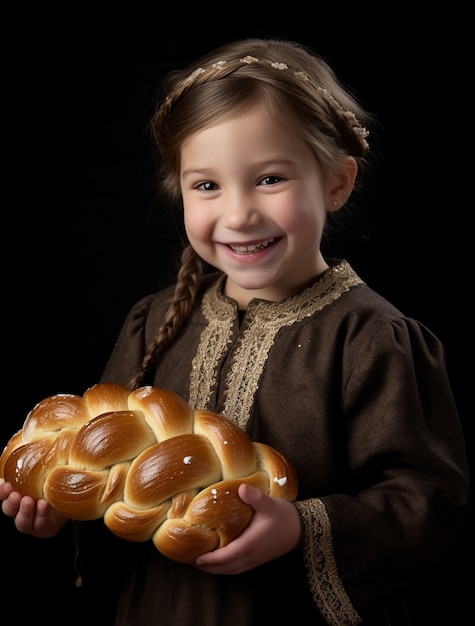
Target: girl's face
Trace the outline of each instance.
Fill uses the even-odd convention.
[[[204,260],[227,275],[225,293],[236,300],[243,310],[252,298],[262,298],[273,301],[279,301],[297,292],[327,267],[320,251],[320,243],[327,210],[336,210],[344,203],[350,192],[342,187],[354,182],[354,176],[340,173],[325,177],[317,161],[292,124],[285,120],[278,122],[268,114],[263,106],[257,106],[244,114],[232,117],[199,131],[188,138],[182,146],[180,180],[184,209],[185,228],[191,245]]]

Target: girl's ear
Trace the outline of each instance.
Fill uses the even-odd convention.
[[[328,212],[334,212],[340,209],[347,201],[353,190],[358,170],[357,162],[354,157],[348,156],[341,160],[337,168],[331,173],[329,181],[327,209]]]

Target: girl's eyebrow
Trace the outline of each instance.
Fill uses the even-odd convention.
[[[187,169],[182,172],[182,178],[186,178],[187,176],[194,175],[210,176],[213,172],[213,168],[199,168],[195,169],[192,167]]]
[[[258,166],[263,168],[283,166],[293,166],[296,164],[293,160],[285,158],[280,159],[275,159],[267,160],[250,164],[250,166]],[[193,174],[206,175],[210,175],[214,173],[215,168],[199,168],[201,167],[196,168],[190,167],[182,172],[182,178],[186,178],[188,176]]]

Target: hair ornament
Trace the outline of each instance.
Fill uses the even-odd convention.
[[[283,70],[288,69],[288,65],[284,63],[280,62],[273,62],[269,65],[274,68],[276,69]]]
[[[246,56],[238,60],[241,62],[248,64],[259,62],[259,59],[256,57],[249,55]]]
[[[205,68],[199,67],[190,74],[183,82],[183,86],[186,86],[190,84],[197,78],[207,70],[203,69]]]
[[[367,149],[369,146],[366,140],[369,134],[368,130],[360,124],[354,112],[344,109],[342,106],[327,89],[321,87],[317,87],[317,91],[330,103],[333,108],[339,111],[352,126],[352,131]]]
[[[237,63],[243,63],[248,65],[260,63],[271,67],[280,71],[291,70],[286,63],[277,61],[270,62],[251,55],[247,55],[231,63],[225,60],[218,60],[206,68],[200,67],[196,69],[186,78],[182,82],[179,91],[180,94],[203,74],[211,70],[221,70],[229,67],[232,72],[232,66]],[[370,132],[360,123],[354,112],[344,108],[327,89],[317,85],[316,89],[338,115],[343,118],[359,141],[365,150],[370,146],[366,140]],[[293,72],[296,77],[304,81],[309,81],[310,77],[305,71],[295,70]],[[170,98],[168,96],[165,101],[170,102]]]

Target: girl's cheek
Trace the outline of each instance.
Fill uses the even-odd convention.
[[[206,219],[196,219],[192,217],[187,218],[185,217],[184,225],[188,238],[198,242],[207,243],[210,239],[213,232],[213,225]]]

